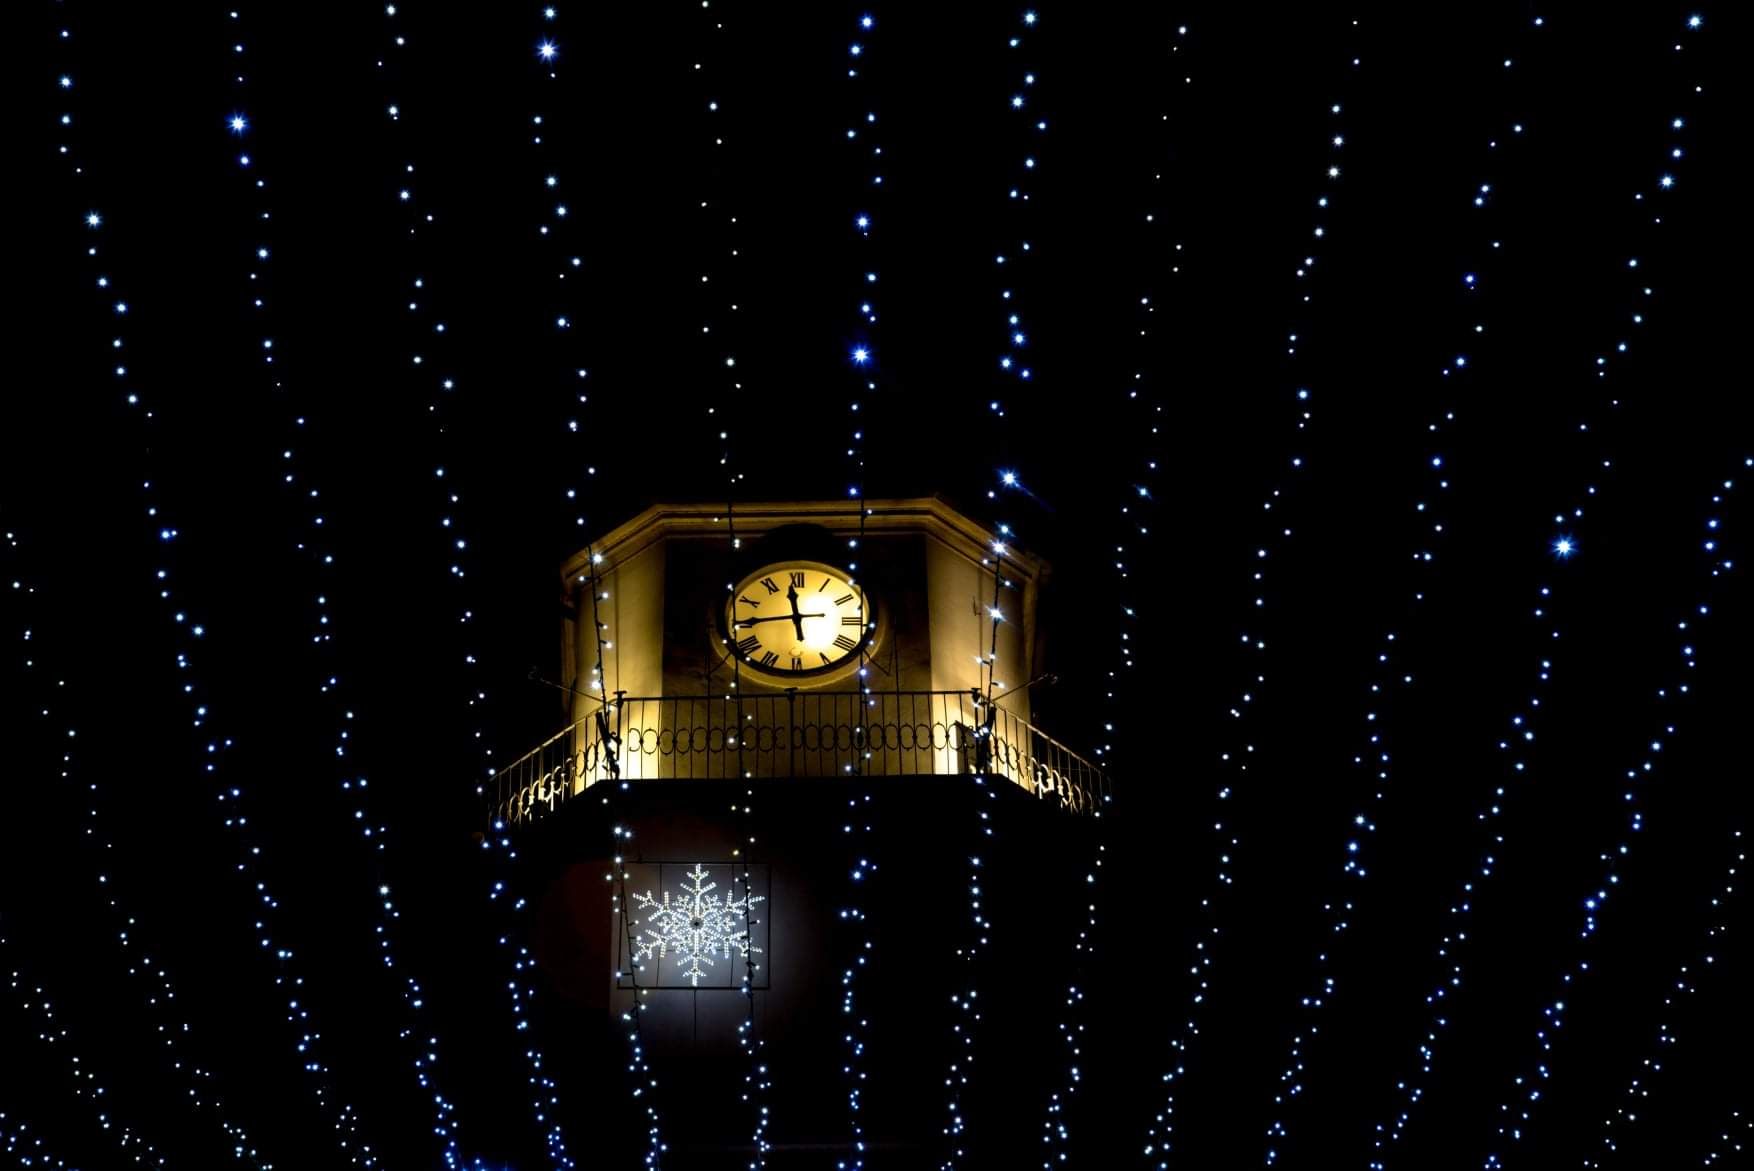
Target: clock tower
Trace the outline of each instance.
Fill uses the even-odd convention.
[[[857,1105],[859,1142],[893,1148],[911,1166],[942,1145],[943,1075],[956,1028],[940,980],[967,940],[970,852],[1000,897],[988,896],[994,928],[981,962],[995,972],[981,1012],[994,1034],[992,1058],[963,1108],[994,1115],[1041,1100],[1065,1046],[1038,1012],[1041,974],[1059,982],[1089,908],[1083,884],[1109,785],[1101,771],[1034,725],[1029,692],[1043,677],[1049,646],[1037,622],[1050,567],[936,498],[866,501],[864,514],[844,501],[654,505],[580,549],[561,568],[563,729],[492,777],[494,832],[517,836],[537,919],[533,952],[544,977],[544,1051],[567,1070],[562,1084],[592,1087],[579,1112],[625,1115],[607,1148],[633,1156],[648,1132],[642,1111],[661,1101],[667,1166],[722,1166],[767,1145],[767,1166],[803,1165],[855,1147],[848,1103]],[[873,1033],[849,1063],[848,963],[859,965],[859,1024]],[[658,1087],[631,1098],[627,1028],[636,1013],[644,1069]],[[750,1036],[772,1099],[751,1129]],[[1009,966],[1025,976],[1013,984],[995,974]],[[1030,1048],[999,1061],[999,1046]],[[1040,1139],[1021,1135],[1018,1158]],[[856,882],[856,930],[847,920]]]

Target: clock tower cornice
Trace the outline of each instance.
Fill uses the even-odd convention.
[[[1039,587],[1050,571],[1047,561],[1004,543],[1001,535],[971,519],[938,496],[912,498],[867,500],[864,532],[867,539],[897,533],[922,533],[972,563],[982,564],[992,557],[995,544],[1003,544],[1007,576],[1029,587]],[[649,507],[575,552],[562,565],[563,597],[573,602],[582,582],[590,576],[591,557],[600,558],[600,568],[628,560],[656,544],[671,540],[730,539],[730,523],[724,503],[658,503]],[[852,537],[860,531],[859,509],[849,500],[752,502],[735,504],[735,532],[739,541],[752,541],[777,529],[812,524],[838,537]]]

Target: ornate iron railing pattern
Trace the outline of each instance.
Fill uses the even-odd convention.
[[[589,717],[566,728],[494,774],[493,825],[525,824],[605,780],[735,779],[746,769],[757,778],[821,778],[850,774],[861,753],[864,774],[878,776],[967,775],[983,772],[1010,780],[1028,793],[1078,814],[1098,815],[1110,798],[1109,780],[1100,769],[1000,705],[990,708],[977,692],[793,692],[733,697],[614,697]]]

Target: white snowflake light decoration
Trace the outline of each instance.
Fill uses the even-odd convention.
[[[762,951],[750,940],[748,912],[751,904],[765,900],[763,895],[728,899],[712,893],[718,884],[708,881],[708,870],[697,862],[673,902],[671,892],[663,891],[661,901],[649,892],[630,896],[646,914],[642,937],[632,942],[635,961],[655,955],[661,960],[673,952],[685,969],[682,973],[696,988],[705,974],[700,965],[713,966],[715,955],[729,959],[734,952],[745,957]]]

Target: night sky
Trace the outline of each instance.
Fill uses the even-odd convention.
[[[644,1133],[629,1082],[601,1096],[531,1082],[530,1041],[559,1046],[539,966],[513,967],[531,932],[507,838],[483,838],[482,775],[561,727],[559,563],[650,503],[941,495],[1055,567],[1042,607],[1054,682],[1033,693],[1037,722],[1113,774],[1094,952],[1075,958],[1077,923],[1039,924],[1026,886],[986,892],[995,933],[1041,931],[1035,963],[983,978],[1040,985],[1045,1037],[1075,981],[1087,1040],[1053,1166],[1474,1168],[1750,1166],[1754,960],[1736,866],[1750,807],[1746,368],[1746,15],[1729,6],[1451,3],[1416,5],[577,4],[540,5],[34,4],[9,14],[11,306],[0,432],[5,847],[0,854],[0,1149],[80,1167],[349,1166],[550,1166],[556,1128],[576,1166],[618,1166]],[[1036,1099],[974,1113],[961,1167],[992,1167],[993,1134],[1041,1133],[1057,1057]],[[943,868],[942,914],[961,914],[961,858],[910,853],[912,807],[882,822],[892,866]],[[944,968],[892,925],[878,979],[932,983]],[[773,1167],[836,1166],[845,1149],[788,1150],[784,1083],[771,1087]],[[870,1079],[942,1078],[944,1053],[872,1052]],[[729,1091],[660,1069],[666,1128],[685,1131],[688,1095]],[[940,1167],[943,1145],[872,1152],[868,1167]],[[978,1037],[993,1064],[1025,1039]]]

